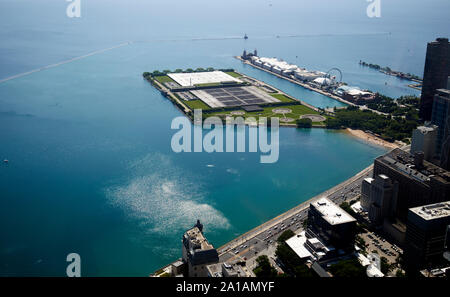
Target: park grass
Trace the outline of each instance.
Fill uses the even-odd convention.
[[[227,74],[235,78],[242,77],[242,75],[233,71],[234,72],[224,72]]]
[[[158,82],[162,83],[171,82],[176,82],[173,79],[166,75],[162,76],[156,76],[155,78]]]
[[[271,94],[269,95],[281,101],[282,102],[294,102],[295,100],[283,94]]]
[[[183,103],[188,106],[191,110],[198,109],[206,110],[210,109],[210,107],[202,101],[198,99],[194,100],[188,100],[190,101],[183,100]]]
[[[277,106],[263,107],[263,111],[250,112],[246,112],[242,117],[246,118],[252,117],[258,119],[261,117],[267,117],[265,118],[274,117],[283,118],[283,114],[279,114],[273,113],[273,109],[280,108],[286,108],[291,110],[291,113],[286,114],[286,117],[293,118],[296,120],[300,118],[301,115],[310,114],[320,114],[312,109],[306,106],[302,105],[286,105],[284,106]],[[226,115],[230,115],[231,111],[220,111],[222,112],[208,113],[208,116],[218,116],[225,117]],[[244,110],[238,108],[235,110]],[[290,123],[295,125],[295,122]],[[313,124],[319,124],[318,122]]]

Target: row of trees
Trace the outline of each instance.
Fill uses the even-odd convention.
[[[386,66],[387,67],[383,67],[377,64],[367,63],[363,61],[360,61],[359,64],[363,66],[364,66],[377,70],[386,71],[384,72],[390,73],[394,72],[401,75],[399,76],[401,77],[412,78],[417,80],[421,80],[422,79],[418,76],[410,73],[405,73],[397,71],[393,71],[390,67]]]
[[[195,69],[189,68],[185,70],[181,69],[177,69],[173,71],[169,70],[164,70],[162,71],[156,70],[150,73],[151,72],[144,72],[143,76],[145,77],[149,75],[154,76],[162,76],[166,75],[170,73],[186,73],[205,72],[211,72],[216,70],[212,67],[207,67],[209,68],[199,68]],[[234,71],[234,69],[226,69],[222,71]]]

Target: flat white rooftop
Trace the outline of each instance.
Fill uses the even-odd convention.
[[[286,242],[299,257],[303,259],[304,258],[312,257],[312,254],[306,249],[304,245],[307,240],[306,236],[304,231],[294,236],[287,240],[286,241]]]
[[[258,60],[263,63],[266,63],[274,67],[277,67],[282,70],[289,70],[294,71],[298,69],[299,69],[297,65],[290,64],[284,61],[280,60],[279,60],[276,58],[260,57]]]
[[[342,209],[327,198],[323,197],[312,203],[311,203],[322,215],[322,217],[332,225],[341,224],[356,221],[355,219]]]
[[[412,208],[409,210],[426,220],[431,220],[445,217],[450,216],[450,202],[448,202],[450,201],[432,204],[429,205]]]
[[[174,80],[182,86],[192,86],[198,84],[218,83],[223,82],[229,82],[233,81],[238,82],[243,82],[238,79],[231,76],[221,71],[213,71],[209,72],[205,72],[183,73],[172,73],[167,75]]]

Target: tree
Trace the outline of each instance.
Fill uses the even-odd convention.
[[[311,128],[312,126],[312,120],[308,118],[303,118],[305,119],[300,119],[296,120],[296,124],[298,128]]]
[[[253,271],[257,277],[273,277],[277,276],[277,270],[271,266],[271,265],[267,256],[265,255],[261,255],[263,256],[259,256],[256,260],[258,264],[258,265]]]
[[[344,277],[355,278],[366,278],[367,276],[366,272],[366,268],[361,265],[357,259],[352,259],[348,260],[343,260],[337,263],[330,266],[330,271],[333,275],[335,277],[340,278]]]
[[[356,216],[356,214],[353,210],[348,202],[344,202],[339,205],[340,207],[341,208],[352,216]]]
[[[282,233],[278,238],[277,241],[282,243],[289,239],[290,238],[296,235],[295,234],[291,229],[290,229],[288,229]]]
[[[305,264],[303,260],[287,245],[283,239],[286,238],[291,237],[292,233],[287,232],[291,230],[286,230],[279,238],[277,248],[275,253],[278,259],[283,265],[283,269],[288,275],[298,277],[316,277],[317,275],[310,270]],[[280,242],[280,238],[282,239]]]
[[[389,263],[386,257],[382,257],[380,258],[381,266],[381,272],[385,274],[387,274],[393,270],[394,266],[395,265],[389,264]]]

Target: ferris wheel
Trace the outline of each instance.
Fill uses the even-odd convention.
[[[343,76],[341,70],[337,68],[332,68],[326,73],[325,78],[326,78],[335,83],[340,83],[342,82],[342,78]]]

